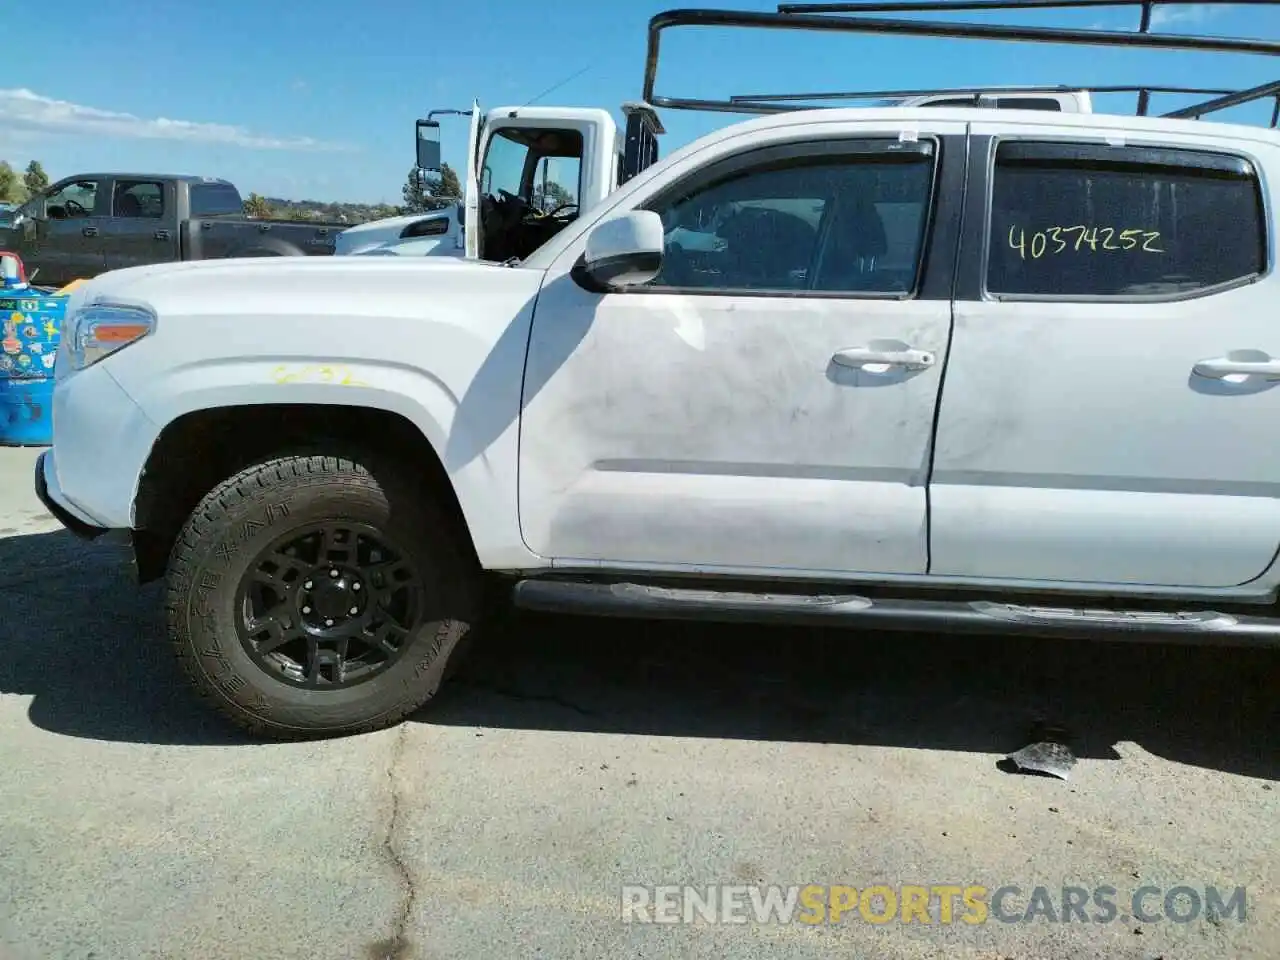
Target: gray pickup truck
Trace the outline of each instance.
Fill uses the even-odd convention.
[[[246,218],[240,193],[232,183],[218,178],[145,174],[99,173],[77,175],[60,180],[15,210],[0,215],[0,249],[20,254],[29,272],[43,284],[57,285],[127,267],[167,262],[235,257],[332,255],[335,236],[349,224]]]

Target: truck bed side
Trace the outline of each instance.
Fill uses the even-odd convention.
[[[181,260],[194,260],[249,256],[331,255],[334,251],[334,239],[346,224],[319,224],[304,222],[276,220],[246,220],[223,217],[194,218],[183,221],[180,227]]]

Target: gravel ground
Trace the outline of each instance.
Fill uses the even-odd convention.
[[[460,677],[423,715],[390,732],[302,746],[253,743],[233,732],[190,695],[161,639],[156,587],[135,588],[119,548],[76,542],[43,513],[30,490],[35,450],[0,450],[0,870],[0,958],[88,960],[299,958],[310,960],[565,958],[1037,958],[1273,958],[1280,955],[1278,654],[1264,652],[652,624],[520,617],[479,646]],[[619,897],[628,884],[943,885],[1019,886],[1002,911],[1020,915],[1038,885],[1060,913],[1064,886],[1117,888],[1115,921],[948,923],[868,923],[855,909],[839,923],[622,923]],[[1128,913],[1132,892],[1146,884],[1161,889],[1145,906],[1159,914],[1164,890],[1246,887],[1246,919],[1136,920]],[[999,763],[1038,719],[1066,727],[1080,759],[1069,781],[1007,773]]]

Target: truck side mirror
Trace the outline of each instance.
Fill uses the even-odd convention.
[[[416,147],[417,167],[421,170],[434,173],[441,171],[440,123],[428,120],[418,120],[416,124]]]
[[[582,268],[594,284],[611,289],[642,284],[654,279],[662,270],[664,249],[664,228],[660,217],[656,212],[639,210],[599,223],[588,235]]]

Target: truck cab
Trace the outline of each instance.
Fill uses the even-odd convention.
[[[472,107],[461,247],[466,258],[499,263],[524,259],[628,179],[657,160],[656,136],[664,131],[651,106],[635,102],[622,105],[628,122],[626,142],[609,111],[595,108],[498,107],[481,116],[477,104]],[[1082,89],[994,89],[990,91],[948,91],[894,99],[898,106],[961,106],[1092,114],[1090,92]],[[439,122],[429,118],[417,122],[418,168],[426,174],[441,171]],[[439,252],[436,246],[395,242],[362,252],[412,255]],[[399,220],[386,222],[399,228]]]
[[[473,106],[468,150],[464,233],[466,258],[499,263],[523,259],[578,218],[581,213],[609,195],[618,184],[622,167],[622,144],[619,129],[609,111],[595,108],[499,107],[481,116],[478,105]],[[439,122],[430,119],[418,121],[418,168],[428,173],[440,171]]]

